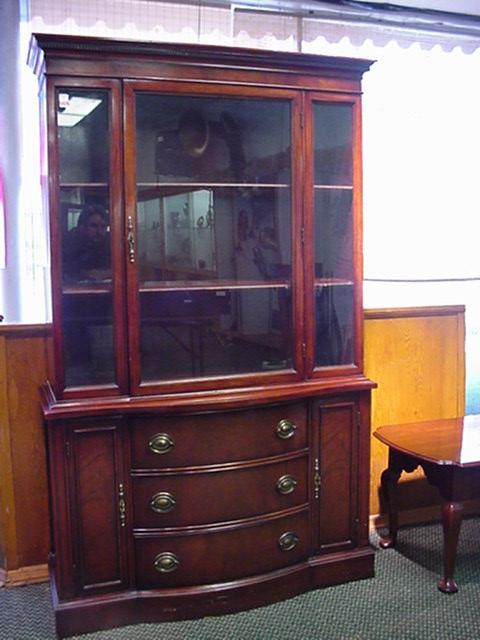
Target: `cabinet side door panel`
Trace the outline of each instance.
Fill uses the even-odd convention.
[[[125,570],[123,536],[124,527],[119,508],[119,501],[124,500],[123,491],[121,461],[121,429],[113,423],[74,426],[71,431],[72,467],[72,484],[74,488],[71,502],[73,515],[75,570],[78,593],[87,593],[120,588],[125,584]]]
[[[321,550],[331,550],[351,547],[355,542],[355,526],[357,506],[357,455],[356,406],[353,401],[344,400],[336,402],[318,404],[316,412],[319,433],[319,464],[321,480],[319,494],[319,508],[320,516],[318,545]]]

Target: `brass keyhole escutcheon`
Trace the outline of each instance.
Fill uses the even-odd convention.
[[[281,550],[286,552],[292,550],[298,545],[299,539],[297,535],[292,532],[286,532],[281,535],[278,541]]]
[[[163,514],[171,511],[175,507],[176,503],[176,499],[171,493],[167,492],[159,492],[153,496],[150,501],[150,507],[154,512]]]
[[[286,474],[288,475],[281,476],[278,480],[276,484],[277,491],[283,495],[287,495],[293,493],[298,483],[297,480],[290,475]]]
[[[171,552],[164,552],[157,555],[154,561],[154,566],[157,571],[161,573],[169,573],[177,569],[179,565],[179,560],[175,554]]]
[[[296,424],[292,421],[288,419],[281,419],[277,425],[277,436],[282,439],[286,440],[292,438],[297,428]]]
[[[156,454],[163,454],[167,453],[173,449],[175,445],[173,438],[167,433],[158,433],[151,438],[148,445],[151,451]]]

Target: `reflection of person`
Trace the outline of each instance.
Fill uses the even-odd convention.
[[[83,208],[78,219],[77,226],[69,231],[65,239],[63,250],[63,273],[66,278],[72,280],[103,280],[111,277],[110,238],[108,227],[108,218],[105,210],[100,204],[87,204]]]

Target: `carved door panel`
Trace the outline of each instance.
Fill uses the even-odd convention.
[[[357,545],[358,499],[358,475],[359,471],[358,440],[359,407],[353,398],[342,398],[319,402],[314,409],[314,420],[318,438],[317,456],[315,460],[316,474],[315,492],[318,505],[318,527],[315,544],[320,551],[331,551],[349,548]]]
[[[77,421],[67,429],[66,440],[72,545],[73,579],[75,592],[79,595],[108,591],[124,588],[127,584],[126,515],[126,504],[124,474],[123,425],[116,420],[94,421]]]

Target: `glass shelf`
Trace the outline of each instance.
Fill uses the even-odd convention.
[[[206,188],[285,188],[289,188],[291,184],[285,183],[269,183],[227,182],[165,182],[138,182],[136,187],[145,188],[143,187],[160,188],[168,187],[197,188],[201,189]],[[343,187],[334,187],[338,189]]]
[[[62,288],[62,294],[67,295],[95,295],[110,294],[112,291],[111,280],[109,281],[94,283],[95,282],[87,283],[83,283],[64,285]]]
[[[62,182],[59,184],[60,188],[105,188],[109,186],[107,182]]]
[[[314,282],[315,287],[322,287],[343,286],[350,286],[354,284],[353,280],[344,279],[340,278],[335,278],[316,278]]]
[[[353,190],[353,186],[351,185],[338,185],[332,184],[334,185],[328,184],[315,184],[314,189],[336,190]]]
[[[184,290],[198,289],[207,290],[242,289],[278,289],[276,288],[290,289],[290,282],[282,280],[268,281],[244,281],[240,282],[236,281],[210,281],[206,280],[194,281],[174,281],[165,281],[161,283],[155,282],[143,282],[140,287],[140,293],[153,291]]]

